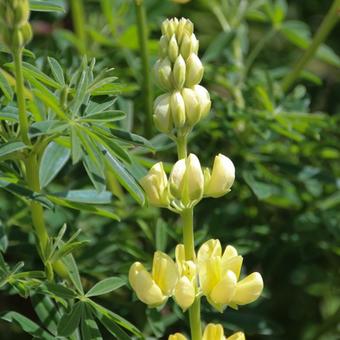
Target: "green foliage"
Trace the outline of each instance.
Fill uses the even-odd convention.
[[[163,338],[183,328],[185,323],[178,307],[170,305],[159,314],[136,301],[126,284],[129,265],[136,260],[151,263],[154,249],[171,252],[180,239],[180,225],[174,217],[147,206],[138,180],[154,162],[154,152],[171,162],[176,152],[174,143],[159,134],[150,141],[145,139],[147,113],[144,106],[143,80],[134,9],[130,2],[105,0],[85,1],[86,57],[80,55],[81,37],[70,30],[67,1],[30,1],[35,38],[24,52],[23,70],[30,144],[26,144],[20,139],[14,65],[9,51],[0,43],[0,286],[1,312],[0,333],[4,340],[28,334],[28,338],[99,339]],[[218,0],[192,1],[183,6],[167,1],[145,0],[150,34],[148,48],[153,63],[156,59],[161,19],[173,16],[185,16],[194,22],[205,68],[204,81],[212,96],[213,109],[192,137],[193,150],[205,165],[210,165],[215,154],[222,152],[235,162],[237,179],[231,193],[221,200],[208,200],[197,208],[197,246],[210,237],[219,238],[223,244],[233,244],[247,260],[250,269],[258,269],[264,276],[265,294],[254,306],[217,315],[208,307],[203,310],[203,320],[222,323],[230,332],[242,329],[249,339],[279,339],[328,340],[337,339],[340,304],[339,258],[340,254],[339,135],[339,81],[336,76],[340,62],[339,56],[338,27],[318,48],[313,58],[287,92],[281,87],[285,76],[291,73],[295,62],[309,46],[329,5],[315,0],[307,3],[279,0],[244,1]],[[31,218],[32,201],[43,207],[48,236],[47,246],[40,250]],[[38,190],[29,183],[25,163],[34,154],[37,159]],[[57,266],[65,267],[69,275],[63,277]]]

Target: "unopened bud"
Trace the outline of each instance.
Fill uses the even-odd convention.
[[[168,338],[168,340],[187,340],[187,339],[183,334],[179,333],[177,333],[170,335]]]
[[[171,63],[169,59],[167,58],[163,58],[165,59],[160,59],[156,62],[155,69],[155,73],[156,79],[160,87],[165,90],[168,91],[172,89],[172,80],[171,82],[172,74]]]
[[[189,88],[184,88],[182,91],[182,95],[185,105],[186,116],[187,124],[191,126],[195,125],[200,119],[201,118],[200,113],[199,100],[198,102],[197,97],[195,91]]]
[[[186,76],[186,64],[182,56],[180,55],[179,55],[176,60],[173,69],[173,82],[176,89],[181,90],[183,87],[185,82]]]
[[[175,91],[171,96],[170,103],[170,107],[172,119],[175,126],[175,127],[179,128],[183,126],[184,126],[186,118],[185,111],[185,104],[182,96],[180,92],[179,91]]]
[[[165,35],[162,35],[160,39],[159,46],[159,53],[161,58],[163,58],[167,57],[168,49],[169,40],[168,39]]]
[[[180,48],[180,52],[184,59],[186,60],[192,53],[197,54],[198,51],[199,43],[194,34],[191,34],[190,36],[187,34],[186,33],[183,37]]]
[[[209,93],[204,87],[199,85],[195,85],[193,88],[194,91],[196,95],[196,97],[199,103],[200,113],[200,117],[201,119],[205,117],[209,113],[211,106],[211,102]]]
[[[186,62],[187,67],[186,71],[186,81],[185,83],[186,87],[191,87],[195,85],[199,84],[202,79],[204,70],[201,62],[199,58],[196,54],[192,53],[189,57]]]
[[[174,33],[170,39],[168,46],[168,56],[170,60],[173,64],[178,56],[179,50],[178,44]]]
[[[31,26],[29,22],[28,22],[20,28],[20,30],[22,34],[23,40],[23,44],[26,45],[32,40],[33,35]]]
[[[170,96],[169,94],[165,94],[156,98],[155,102],[154,103],[154,113],[153,117],[156,128],[160,131],[164,133],[170,133],[173,127],[173,126],[170,109]]]

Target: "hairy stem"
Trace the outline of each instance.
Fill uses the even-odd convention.
[[[338,12],[340,8],[340,0],[334,0],[333,3],[314,37],[310,45],[299,60],[296,63],[293,68],[292,72],[286,75],[282,82],[282,87],[285,92],[289,90],[299,76],[301,72],[305,66],[315,54],[318,48],[324,41],[333,28],[337,22],[339,14]]]
[[[153,119],[152,120],[153,104],[152,85],[151,81],[149,56],[148,45],[148,34],[146,13],[143,0],[135,0],[136,14],[137,20],[138,34],[139,44],[141,52],[142,67],[143,79],[143,84],[142,88],[144,101],[144,108],[146,113],[145,130],[146,137],[150,137],[152,133]]]
[[[186,260],[195,260],[196,256],[195,254],[194,241],[193,218],[193,208],[184,209],[181,215],[183,223],[183,242],[185,250],[185,256]],[[191,340],[201,340],[202,333],[201,328],[200,298],[197,296],[193,304],[189,309],[189,315],[191,334]],[[196,291],[197,289],[197,281],[196,283]]]
[[[14,63],[15,68],[16,86],[16,92],[18,107],[20,132],[22,141],[29,146],[31,144],[30,140],[28,136],[28,120],[26,112],[25,102],[24,89],[24,81],[22,67],[22,49],[18,49],[12,52]]]
[[[81,54],[84,55],[86,54],[87,41],[85,27],[85,13],[84,9],[83,0],[71,0],[71,8],[72,20],[74,28],[74,30],[79,42],[79,49]]]

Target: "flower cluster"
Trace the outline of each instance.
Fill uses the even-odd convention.
[[[32,32],[31,27],[28,21],[30,13],[28,0],[0,0],[0,25],[2,28],[0,34],[3,41],[7,47],[13,50],[21,48],[25,46],[32,38]]]
[[[146,176],[142,178],[140,182],[147,196],[149,203],[155,206],[172,208],[178,211],[194,206],[204,197],[219,197],[229,192],[235,178],[235,169],[231,160],[227,157],[221,154],[217,155],[215,158],[212,171],[208,168],[203,170],[199,161],[196,155],[191,154],[185,159],[181,159],[175,163],[168,179],[163,166],[162,162],[155,164]]]
[[[199,44],[193,32],[193,25],[190,20],[173,18],[173,19],[164,21],[162,25],[162,36],[160,40],[160,57],[155,66],[155,76],[157,83],[166,93],[158,97],[154,103],[154,121],[157,128],[163,133],[172,134],[172,130],[175,128],[185,134],[189,130],[200,120],[208,114],[211,104],[209,93],[203,86],[198,85],[202,79],[204,70],[201,61],[197,55]]]
[[[203,295],[214,308],[221,312],[228,306],[237,309],[239,305],[244,305],[255,301],[261,294],[263,287],[263,281],[261,275],[255,272],[239,281],[243,258],[237,252],[235,248],[228,245],[222,255],[222,249],[219,240],[211,239],[203,244],[199,249],[197,259],[194,261],[185,260],[184,247],[181,243],[176,248],[176,263],[166,254],[159,251],[155,252],[153,262],[151,274],[150,274],[140,262],[136,262],[131,266],[129,274],[129,280],[132,287],[140,300],[151,307],[156,307],[164,304],[169,297],[173,297],[178,305],[184,310],[188,309],[193,303],[197,295]]]
[[[219,324],[215,324],[209,323],[205,328],[203,335],[202,340],[245,340],[245,336],[243,332],[238,332],[226,338],[224,334],[224,332],[223,327]],[[179,333],[175,333],[175,334],[169,336],[168,340],[187,340],[187,339],[183,334]]]

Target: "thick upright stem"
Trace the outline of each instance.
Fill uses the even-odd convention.
[[[186,260],[195,260],[196,256],[195,254],[194,241],[193,218],[193,208],[184,209],[181,215],[183,223],[183,242],[185,250],[185,256]],[[191,334],[191,340],[201,340],[202,335],[201,324],[200,302],[200,298],[197,296],[193,304],[189,309],[189,315]],[[197,289],[197,282],[196,284],[196,291]]]
[[[178,159],[182,159],[187,157],[187,134],[182,135],[178,136],[176,140],[177,146]]]
[[[85,13],[84,9],[83,0],[71,0],[70,2],[71,6],[72,20],[74,28],[74,30],[79,42],[79,49],[81,54],[84,55],[86,54],[87,41],[85,27]]]
[[[283,79],[282,86],[284,91],[287,92],[299,76],[301,72],[305,66],[310,60],[314,55],[318,48],[323,42],[331,31],[337,22],[339,14],[340,4],[340,0],[334,0],[332,5],[314,37],[309,47],[308,48],[294,66],[292,71]]]
[[[24,143],[28,145],[30,144],[30,140],[28,136],[28,120],[26,112],[25,104],[24,89],[24,81],[22,67],[22,49],[17,49],[12,53],[14,61],[15,70],[16,84],[16,91],[18,107],[19,117],[19,121],[21,138]]]
[[[148,34],[146,13],[143,0],[135,0],[137,22],[139,43],[140,48],[141,52],[142,66],[143,80],[143,84],[142,88],[144,101],[144,107],[146,114],[145,132],[147,137],[150,137],[152,133],[153,119],[152,121],[153,104],[152,85],[151,81],[149,56],[148,43]]]

